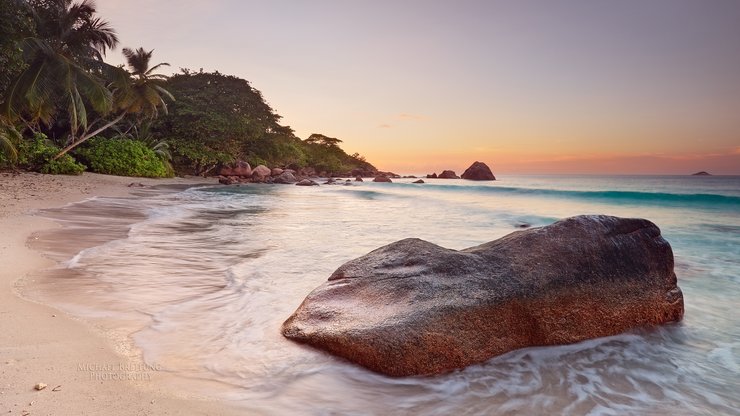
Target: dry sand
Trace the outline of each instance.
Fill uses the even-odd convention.
[[[0,173],[0,414],[19,415],[180,415],[216,415],[241,414],[227,403],[181,396],[158,385],[156,370],[146,369],[141,362],[116,354],[111,341],[101,336],[90,325],[53,308],[21,297],[18,290],[28,283],[29,274],[52,265],[50,261],[27,247],[27,242],[34,232],[58,226],[52,221],[31,215],[38,209],[57,207],[94,196],[125,196],[131,192],[130,183],[157,184],[189,184],[204,183],[204,178],[158,180],[107,176],[87,173],[80,176],[54,176],[29,173],[17,174]],[[131,378],[136,380],[114,380],[110,374],[123,374],[122,378]],[[38,382],[48,386],[41,391],[34,388]]]

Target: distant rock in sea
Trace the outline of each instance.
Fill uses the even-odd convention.
[[[518,231],[497,240],[460,251],[449,249],[418,239],[405,239],[377,249],[338,268],[325,283],[310,293],[281,329],[285,337],[324,350],[375,371],[392,376],[434,375],[465,367],[518,348],[573,343],[592,338],[614,335],[636,327],[662,324],[681,320],[684,312],[683,294],[677,285],[672,249],[653,222],[642,219],[629,219],[606,216],[579,216],[559,221],[549,226]]]
[[[303,179],[295,184],[295,185],[300,186],[318,186],[320,185],[316,182],[312,180],[308,179]]]
[[[462,179],[472,180],[479,181],[488,181],[497,180],[491,170],[485,163],[476,161],[468,168],[465,171],[461,176]]]
[[[450,170],[445,170],[437,176],[439,177],[437,178],[444,179],[459,179],[459,178],[454,171]]]
[[[417,180],[412,182],[412,183],[417,184],[424,184],[425,182],[424,180],[420,179]]]
[[[693,174],[691,175],[693,176],[712,176],[711,174],[705,171],[699,171],[701,172],[697,172]]]
[[[376,176],[373,181],[374,182],[392,182],[392,181],[389,177],[380,175],[382,176]]]
[[[437,174],[435,173],[431,173],[433,174],[427,174],[427,176],[425,176],[429,179],[436,178],[438,178]]]

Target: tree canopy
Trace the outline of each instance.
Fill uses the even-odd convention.
[[[222,164],[244,159],[254,165],[262,164],[295,168],[312,167],[319,174],[348,174],[352,169],[375,170],[360,154],[348,155],[338,146],[343,140],[316,133],[301,141],[290,127],[280,124],[281,117],[247,80],[219,73],[184,70],[170,77],[157,73],[168,63],[152,64],[153,50],[125,48],[122,51],[128,65],[116,67],[104,62],[105,55],[118,44],[117,34],[107,21],[98,16],[94,2],[87,0],[0,0],[0,104],[0,168],[31,158],[18,156],[34,146],[44,149],[37,154],[56,155],[46,162],[55,162],[53,171],[64,171],[59,165],[66,163],[72,172],[81,170],[67,153],[95,136],[106,134],[113,126],[118,133],[112,138],[140,141],[166,159],[167,167],[171,156],[172,166],[181,173],[206,174]],[[96,146],[107,149],[118,149],[95,139]],[[24,166],[37,169],[41,162],[33,162]]]

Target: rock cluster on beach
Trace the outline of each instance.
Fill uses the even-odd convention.
[[[283,324],[282,332],[287,338],[316,347],[383,374],[401,376],[439,374],[480,362],[518,348],[572,343],[592,338],[614,335],[636,327],[662,324],[681,320],[684,312],[683,297],[673,270],[673,252],[656,225],[644,219],[629,219],[606,216],[578,216],[557,222],[549,226],[518,231],[497,240],[460,251],[450,250],[420,239],[405,239],[380,248],[343,265],[330,276],[328,281],[311,292],[291,317]]]
[[[469,167],[465,171],[461,176],[457,176],[455,172],[451,170],[444,170],[438,175],[437,173],[427,174],[425,178],[432,179],[463,179],[481,181],[497,180],[489,167],[485,163],[476,161]]]
[[[253,168],[246,162],[242,161],[238,161],[233,163],[222,166],[218,171],[218,179],[221,184],[260,183],[293,184],[304,185],[308,182],[302,182],[307,179],[312,180],[317,178],[331,176],[324,172],[317,172],[314,168],[306,167],[295,170],[286,168],[276,167],[270,168],[264,165],[259,165]],[[376,181],[391,182],[390,178],[399,178],[400,176],[392,172],[387,172],[355,169],[342,176],[349,177],[356,177],[358,181],[362,181],[362,177],[373,178],[384,178],[388,180],[374,180]],[[330,182],[326,184],[339,184],[335,182]],[[314,185],[319,185],[314,180]]]
[[[330,176],[323,172],[318,172],[314,169],[309,167],[303,168],[297,170],[278,167],[270,168],[264,165],[259,165],[253,168],[246,162],[238,161],[231,164],[225,165],[218,170],[219,182],[223,184],[256,183],[297,184],[306,179],[313,179]],[[441,179],[465,179],[478,181],[483,180],[497,180],[486,163],[475,161],[460,177],[452,170],[444,170],[439,175],[435,173],[426,175],[426,178]],[[343,176],[354,177],[356,182],[362,182],[364,178],[372,178],[372,182],[392,182],[393,179],[402,177],[392,172],[387,172],[355,169]],[[402,178],[416,179],[416,176],[405,176]],[[417,181],[413,183],[425,183]]]

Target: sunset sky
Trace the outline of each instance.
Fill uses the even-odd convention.
[[[475,160],[486,161],[496,173],[653,173],[684,174],[702,170],[717,174],[740,174],[740,0],[524,1],[389,1],[97,0],[99,13],[117,29],[123,47],[155,49],[154,62],[169,61],[173,73],[181,68],[214,70],[248,79],[302,139],[315,132],[342,139],[347,153],[360,152],[381,169],[402,173],[420,173],[452,169],[460,172]],[[119,49],[109,54],[109,62],[122,63]]]

